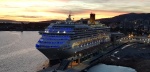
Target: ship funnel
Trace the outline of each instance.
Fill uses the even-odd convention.
[[[91,13],[90,16],[89,24],[95,24],[95,14],[93,13]]]

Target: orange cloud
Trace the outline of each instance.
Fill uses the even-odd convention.
[[[118,15],[127,13],[132,12],[138,12],[138,13],[142,12],[146,13],[150,12],[150,7],[149,2],[150,4],[149,0],[144,0],[144,2],[132,0],[124,0],[123,2],[119,0],[88,0],[84,1],[78,0],[29,0],[31,1],[23,0],[0,0],[0,10],[1,8],[0,15],[0,19],[5,19],[21,21],[40,21],[56,19],[63,19],[67,18],[69,11],[72,11],[73,16],[75,20],[77,20],[81,18],[89,18],[89,14],[92,12],[96,14],[96,18],[98,19],[101,18],[105,18],[112,17]]]

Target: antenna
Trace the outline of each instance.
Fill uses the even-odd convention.
[[[69,11],[69,15],[68,18],[71,18],[72,14],[71,16],[71,11]]]
[[[69,13],[67,20],[66,18],[66,22],[70,22],[68,23],[72,22],[71,15],[72,17],[71,12],[70,10]]]

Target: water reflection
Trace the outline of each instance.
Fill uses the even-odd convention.
[[[38,31],[22,31],[24,32],[16,31],[1,31],[0,34],[0,72],[37,72],[37,70],[38,70],[44,65],[42,64],[46,62],[47,61],[49,60],[35,48],[35,45],[41,36],[39,35]]]
[[[128,67],[118,66],[108,65],[104,64],[101,64],[97,65],[89,69],[87,72],[136,72],[136,70]]]

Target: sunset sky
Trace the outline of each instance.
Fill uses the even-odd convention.
[[[89,18],[89,15],[91,12],[96,14],[96,19],[102,18],[106,18],[111,17],[122,14],[134,12],[135,13],[150,13],[150,0],[0,0],[0,19],[6,19],[20,21],[35,21],[33,22],[41,21],[57,19],[62,20],[66,19],[68,15],[69,11],[71,11],[74,19],[77,20],[81,18]]]

